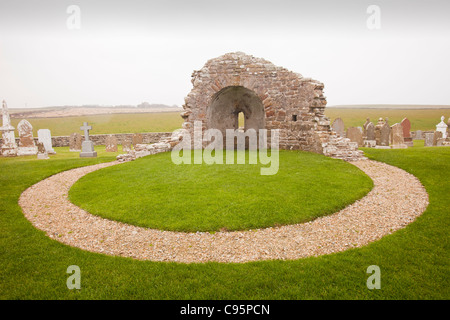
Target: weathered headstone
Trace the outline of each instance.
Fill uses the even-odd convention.
[[[51,133],[49,129],[40,129],[37,131],[38,137],[38,141],[42,143],[43,143],[44,146],[48,154],[54,154],[56,153],[53,148],[52,144]]]
[[[366,127],[366,140],[375,140],[375,127],[373,123],[371,121]]]
[[[344,137],[344,132],[345,126],[343,121],[341,118],[337,118],[333,121],[332,126],[332,128],[339,136]]]
[[[375,135],[376,145],[379,146],[381,145],[381,128],[383,127],[384,123],[383,119],[381,118],[379,118],[376,126],[375,127]]]
[[[91,126],[88,126],[88,122],[84,122],[82,127],[79,129],[84,131],[85,139],[86,140],[82,142],[82,148],[80,153],[80,157],[97,157],[97,153],[94,149],[94,145],[92,141],[89,138],[89,130],[93,130]]]
[[[136,146],[138,144],[142,144],[143,142],[143,138],[142,134],[138,133],[134,134],[133,134],[132,138],[132,142],[133,146]]]
[[[447,123],[446,125],[444,121],[445,117],[443,116],[441,117],[441,121],[440,123],[436,125],[436,132],[440,132],[442,133],[442,137],[444,140],[447,136],[447,130],[448,128]]]
[[[2,115],[3,125],[0,129],[2,131],[2,135],[3,143],[1,147],[1,156],[17,156],[18,148],[15,139],[14,128],[11,124],[10,117],[6,102],[3,100],[2,109]]]
[[[434,133],[432,132],[427,132],[425,133],[424,134],[424,146],[433,146],[433,141]]]
[[[432,145],[434,146],[438,146],[438,141],[441,139],[443,139],[443,135],[441,131],[435,131],[433,135],[433,140]]]
[[[407,148],[407,146],[408,145],[404,144],[404,135],[403,137],[404,130],[402,124],[396,123],[391,128],[391,140],[392,148]]]
[[[117,152],[118,149],[117,144],[117,139],[116,137],[112,135],[108,135],[106,138],[105,147],[106,152]]]
[[[450,136],[450,116],[447,123],[447,138],[449,138]]]
[[[131,140],[129,139],[124,138],[124,140],[122,142],[122,151],[125,152],[131,151]]]
[[[415,133],[413,140],[422,140],[424,139],[423,134],[424,133],[420,130],[416,130]]]
[[[19,135],[20,141],[19,139],[18,155],[36,155],[38,150],[37,149],[33,136],[33,128],[31,124],[26,120],[22,119],[19,123],[17,127]]]
[[[389,146],[390,138],[390,127],[388,122],[388,118],[386,118],[384,123],[380,131],[380,146]]]
[[[371,122],[370,121],[369,117],[364,125],[364,133],[363,135],[364,147],[369,147],[371,148],[376,146],[375,131],[375,125]]]
[[[403,130],[403,134],[404,144],[408,146],[413,146],[413,143],[410,128],[411,130],[411,124],[409,120],[410,119],[405,118],[401,121],[400,125],[401,124]]]
[[[363,145],[363,138],[362,133],[359,128],[355,127],[351,127],[347,129],[347,133],[346,137],[352,141],[358,143],[358,147],[364,146]]]
[[[366,132],[368,124],[371,123],[370,118],[367,118],[366,121],[363,126],[363,133],[365,139],[366,136]]]
[[[82,141],[82,136],[78,133],[72,133],[69,138],[69,151],[74,152],[79,152],[81,151]]]
[[[35,145],[37,145],[37,150],[38,148],[37,154],[37,158],[40,159],[49,159],[48,154],[43,143],[41,142],[39,142]]]

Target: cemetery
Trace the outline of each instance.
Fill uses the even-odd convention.
[[[273,64],[267,60],[236,52],[208,60],[203,67],[192,74],[192,90],[186,95],[181,127],[175,131],[93,134],[95,123],[84,121],[78,124],[79,130],[66,136],[52,136],[50,129],[37,127],[37,136],[33,137],[33,120],[21,119],[15,128],[12,124],[6,100],[2,102],[1,175],[3,264],[2,298],[31,299],[193,299],[448,299],[448,271],[446,239],[448,234],[449,181],[441,178],[450,168],[450,120],[443,115],[435,121],[435,130],[412,129],[415,120],[405,114],[402,121],[394,123],[387,117],[367,118],[358,125],[347,125],[341,117],[330,119],[325,114],[324,84]],[[238,134],[271,132],[257,148],[277,152],[279,167],[273,175],[260,174],[266,163],[213,162],[195,161],[195,153],[207,152],[210,141],[200,135],[210,130],[225,134],[229,129]],[[79,263],[82,273],[82,290],[67,290],[64,279],[66,267]],[[367,290],[365,269],[371,265],[379,265],[384,275],[382,290]],[[192,155],[193,163],[174,163],[170,152],[179,151],[184,143],[183,155]],[[232,148],[232,158],[241,151],[249,160],[256,149],[236,150]],[[186,137],[199,137],[199,143]]]

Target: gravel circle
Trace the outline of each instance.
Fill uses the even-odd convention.
[[[290,260],[333,253],[366,245],[398,230],[405,227],[423,213],[428,205],[428,195],[419,180],[412,175],[396,167],[370,160],[359,160],[351,163],[361,169],[374,181],[374,188],[364,197],[338,212],[306,223],[245,231],[221,232],[212,233],[206,232],[189,233],[157,230],[135,226],[95,216],[72,204],[68,199],[69,188],[81,177],[96,170],[119,164],[117,161],[78,168],[59,173],[41,181],[24,191],[20,197],[19,202],[25,216],[35,227],[46,232],[47,236],[62,243],[88,251],[110,255],[135,258],[139,260],[166,261],[184,263],[201,263],[213,261],[227,263],[241,263],[262,260]]]

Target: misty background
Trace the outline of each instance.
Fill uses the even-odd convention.
[[[450,18],[450,1],[437,0],[425,1],[334,1],[330,0],[308,1],[214,1],[128,1],[44,0],[40,1],[2,0],[0,4],[0,99],[7,101],[10,108],[95,104],[104,105],[137,105],[144,101],[181,106],[192,87],[191,78],[192,71],[200,69],[206,61],[228,52],[241,51],[254,56],[264,58],[279,66],[323,82],[328,105],[355,104],[417,104],[440,105],[450,104]],[[367,10],[371,4],[380,7],[380,29],[368,29],[367,22],[371,15]],[[66,11],[71,4],[80,8],[79,29],[69,29],[67,23],[72,15]]]

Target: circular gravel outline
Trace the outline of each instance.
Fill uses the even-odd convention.
[[[72,204],[68,199],[69,188],[81,177],[93,171],[122,163],[117,161],[73,169],[56,174],[33,185],[23,192],[19,199],[19,203],[26,218],[37,228],[45,232],[47,236],[62,243],[88,251],[115,256],[129,257],[140,260],[165,261],[184,263],[201,263],[208,262],[239,263],[264,260],[294,260],[306,257],[324,255],[364,246],[408,225],[424,212],[429,203],[427,192],[418,179],[402,169],[372,160],[361,160],[350,163],[361,169],[374,181],[374,188],[364,197],[336,213],[318,218],[306,223],[252,230],[214,233],[204,232],[189,233],[159,230],[139,227],[95,216]]]

